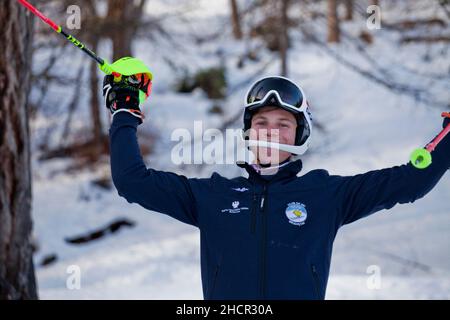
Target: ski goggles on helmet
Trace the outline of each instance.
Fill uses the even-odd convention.
[[[267,77],[258,81],[251,87],[246,96],[246,107],[250,109],[258,108],[263,106],[278,105],[296,113],[306,111],[307,105],[306,99],[302,89],[287,78],[279,77]]]

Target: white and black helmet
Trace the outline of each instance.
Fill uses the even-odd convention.
[[[255,145],[263,147],[272,147],[299,155],[304,154],[308,148],[310,141],[312,129],[312,119],[307,100],[303,90],[288,78],[277,76],[270,76],[258,80],[252,85],[246,95],[245,100],[244,125],[244,132],[251,128],[251,120],[256,111],[262,107],[271,106],[276,106],[293,113],[297,120],[297,129],[295,142],[295,146],[274,143],[263,141],[254,141],[248,140],[249,145]]]

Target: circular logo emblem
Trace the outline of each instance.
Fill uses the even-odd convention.
[[[293,202],[288,204],[285,212],[287,217],[288,218],[290,223],[299,226],[305,224],[305,220],[307,219],[307,212],[304,204],[297,202]]]

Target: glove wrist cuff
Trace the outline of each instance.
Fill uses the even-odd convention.
[[[140,119],[140,124],[142,123],[145,118],[144,114],[139,110],[133,109],[118,109],[112,113],[112,119],[118,113],[122,112],[126,112]]]

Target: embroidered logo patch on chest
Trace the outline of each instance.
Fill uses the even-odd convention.
[[[240,213],[240,212],[245,210],[249,210],[249,208],[247,207],[239,207],[240,205],[239,201],[233,201],[232,204],[232,208],[230,209],[224,209],[220,211],[223,213]]]
[[[299,226],[304,225],[307,218],[307,213],[306,206],[303,204],[299,202],[292,202],[287,205],[287,206],[285,213],[291,224]]]

